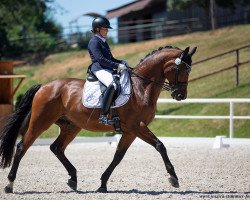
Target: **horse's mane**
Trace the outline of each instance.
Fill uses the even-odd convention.
[[[143,59],[140,60],[139,65],[141,63],[149,57],[160,51],[164,49],[173,49],[182,50],[180,48],[171,46],[166,46],[164,47],[159,47],[159,48],[154,50],[150,53],[146,55]]]

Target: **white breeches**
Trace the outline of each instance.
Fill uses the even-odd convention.
[[[106,86],[108,87],[109,85],[113,84],[116,91],[116,85],[113,79],[113,78],[112,74],[108,71],[104,70],[99,70],[95,72],[94,71],[95,76]]]

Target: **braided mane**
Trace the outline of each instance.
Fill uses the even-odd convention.
[[[182,50],[177,47],[170,46],[166,46],[164,47],[159,47],[159,48],[154,50],[150,53],[146,55],[143,59],[140,60],[139,65],[141,63],[149,57],[160,51],[164,49],[173,49]]]

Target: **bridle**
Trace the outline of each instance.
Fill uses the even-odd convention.
[[[185,62],[180,58],[176,58],[175,63],[175,79],[174,84],[171,84],[171,85],[173,89],[173,91],[171,91],[171,93],[175,91],[179,89],[178,88],[185,86],[189,85],[188,84],[188,82],[184,82],[178,81],[179,75],[181,72],[181,70],[179,66],[182,64],[186,65],[185,66],[185,70],[184,72],[188,74],[190,74],[191,70],[191,65],[190,65]]]
[[[185,65],[185,71],[188,75],[191,71],[191,65],[190,65],[185,62],[180,58],[176,58],[175,62],[174,70],[175,68],[175,79],[174,83],[169,83],[164,81],[164,83],[160,83],[160,82],[153,80],[150,79],[146,77],[144,77],[138,74],[133,71],[133,68],[128,67],[127,69],[131,75],[131,77],[137,77],[147,82],[152,83],[157,86],[161,87],[164,90],[168,91],[172,94],[174,92],[178,90],[178,88],[185,86],[189,85],[187,84],[189,83],[185,82],[178,81],[179,75],[181,72],[180,65],[183,64]],[[181,56],[182,58],[182,55]]]

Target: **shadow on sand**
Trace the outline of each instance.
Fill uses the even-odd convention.
[[[116,193],[125,194],[142,194],[151,195],[155,196],[164,194],[175,195],[188,195],[190,194],[202,196],[208,196],[212,195],[216,196],[223,195],[221,196],[230,195],[234,196],[239,195],[243,195],[250,196],[250,192],[246,192],[240,193],[236,191],[223,191],[225,192],[219,191],[208,191],[204,192],[200,191],[141,191],[134,189],[130,190],[111,190],[107,192],[110,194]],[[38,194],[36,195],[43,194],[55,194],[54,192],[50,192],[32,191],[28,191],[24,192],[15,192],[14,194],[22,195],[26,195],[33,194],[31,195]],[[82,191],[79,190],[75,191],[60,191],[55,193],[68,194],[72,193],[83,194],[94,194],[98,192],[94,191]]]

